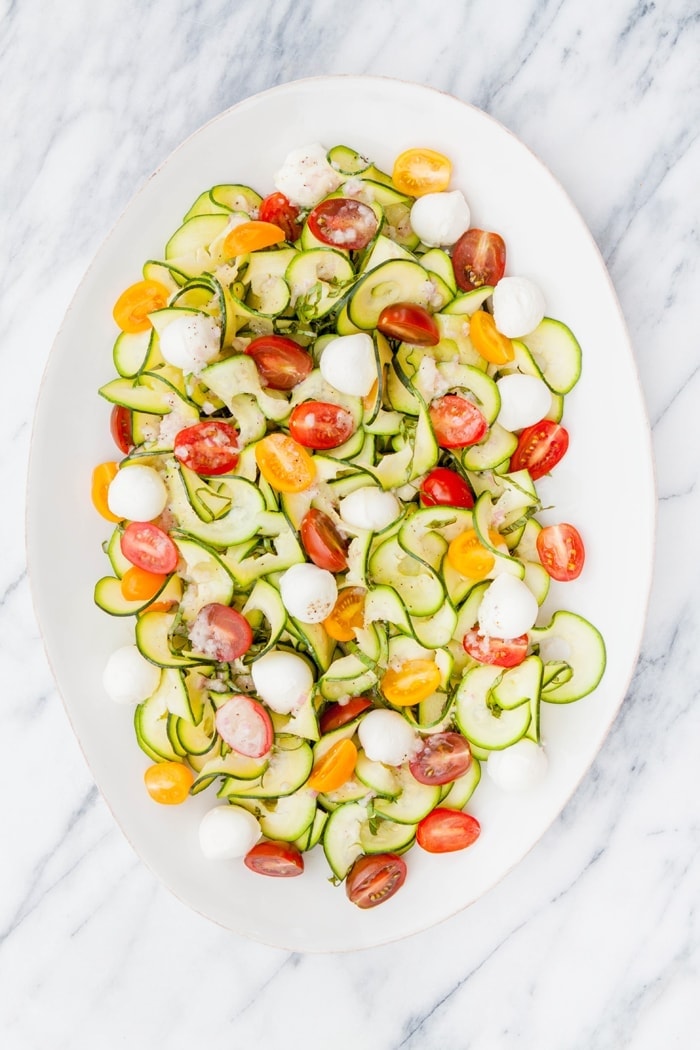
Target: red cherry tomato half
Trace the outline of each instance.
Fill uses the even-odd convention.
[[[424,784],[441,785],[449,782],[466,773],[471,764],[472,758],[469,746],[465,738],[456,732],[441,732],[426,737],[419,752],[409,761],[410,770],[415,779]]]
[[[259,207],[259,220],[270,223],[279,227],[284,231],[286,240],[290,242],[297,240],[301,232],[301,226],[298,221],[299,208],[292,204],[282,192],[274,192],[263,199]]]
[[[575,526],[565,523],[544,527],[537,536],[536,545],[540,560],[550,576],[555,580],[565,582],[575,579],[581,574],[585,559],[585,548],[581,537]]]
[[[440,335],[437,323],[432,315],[420,305],[408,303],[396,303],[383,308],[377,323],[377,328],[386,336],[416,345],[427,346],[433,346],[438,344],[440,340]]]
[[[313,236],[323,243],[339,249],[360,250],[366,247],[376,234],[378,227],[378,221],[373,209],[366,204],[352,198],[337,197],[324,200],[311,211],[307,220],[308,227]]]
[[[465,232],[455,244],[452,255],[452,264],[457,285],[463,292],[485,285],[494,285],[504,276],[506,261],[506,247],[502,237],[498,234],[474,228]]]
[[[472,845],[480,835],[480,824],[476,818],[462,811],[437,807],[417,824],[416,839],[419,845],[425,850],[432,853],[442,853],[462,850]]]
[[[131,413],[129,409],[119,405],[114,405],[111,412],[110,419],[110,427],[111,435],[116,445],[124,454],[128,454],[134,445],[133,441]]]
[[[323,713],[319,721],[319,727],[322,735],[348,724],[364,711],[373,706],[372,701],[366,697],[352,697],[345,704],[335,703],[329,706]]]
[[[471,489],[467,482],[456,472],[444,467],[438,467],[429,473],[424,479],[420,487],[420,497],[422,505],[426,507],[438,505],[470,508],[474,506],[474,497]]]
[[[270,750],[275,736],[270,716],[261,703],[241,693],[229,699],[216,711],[215,722],[216,730],[223,740],[236,752],[247,757],[258,758],[267,754]]]
[[[476,444],[484,438],[488,428],[487,420],[473,402],[456,394],[448,394],[430,403],[429,413],[435,437],[439,445],[444,448],[459,448]]]
[[[179,558],[179,553],[175,544],[165,531],[151,522],[132,522],[125,529],[120,540],[121,551],[126,559],[133,565],[152,573],[167,575],[175,571]]]
[[[566,453],[569,443],[569,434],[565,428],[551,420],[543,419],[538,423],[524,429],[520,435],[517,447],[510,461],[510,472],[526,468],[534,482],[550,472],[560,461]]]
[[[346,893],[350,901],[363,909],[375,907],[387,900],[399,890],[405,881],[407,870],[406,865],[402,858],[395,854],[386,853],[373,855],[363,855],[356,860],[349,872],[346,881]]]
[[[350,411],[338,405],[326,402],[306,401],[294,407],[289,420],[289,430],[292,437],[302,446],[316,450],[323,450],[335,448],[344,443],[355,432],[355,424]]]
[[[303,856],[297,848],[289,843],[264,841],[257,843],[245,856],[244,863],[249,869],[259,874],[274,877],[293,877],[303,874],[304,864]]]
[[[283,336],[273,335],[264,335],[253,339],[246,349],[246,353],[254,359],[263,385],[276,390],[290,390],[309,375],[313,367],[313,362],[309,354],[302,349],[294,340]]]
[[[528,641],[528,635],[524,634],[512,639],[501,639],[481,635],[476,628],[464,634],[463,645],[466,652],[474,659],[482,663],[508,668],[520,665],[527,655]]]
[[[230,662],[244,655],[252,645],[253,637],[250,625],[245,617],[235,609],[220,603],[210,603],[199,610],[190,633],[194,648],[220,662]]]
[[[344,571],[347,567],[346,543],[330,517],[321,510],[312,508],[307,513],[302,521],[300,531],[301,540],[305,551],[312,562],[320,568],[336,573]]]
[[[228,423],[220,420],[210,420],[195,424],[178,432],[174,444],[174,455],[182,463],[197,474],[210,476],[226,474],[235,469],[239,459],[238,434],[235,428]]]

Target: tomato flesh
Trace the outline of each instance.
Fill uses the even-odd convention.
[[[313,508],[307,512],[302,521],[300,529],[300,533],[302,544],[306,553],[312,562],[320,568],[336,573],[344,571],[347,567],[347,545],[331,518],[321,510]]]
[[[438,344],[440,340],[440,333],[437,323],[432,315],[422,306],[409,303],[394,303],[384,308],[379,316],[377,327],[383,334],[389,337],[416,345],[427,346],[433,346]]]
[[[276,390],[291,390],[311,372],[313,365],[311,357],[291,338],[272,334],[260,336],[252,340],[245,352],[254,359],[259,374],[263,385]]]
[[[319,721],[319,727],[322,735],[339,728],[354,720],[360,714],[373,706],[372,701],[366,697],[353,697],[343,704],[338,702],[330,705],[323,713]]]
[[[217,419],[198,423],[179,431],[175,438],[174,455],[182,463],[191,470],[200,475],[215,476],[229,473],[235,469],[239,459],[238,434],[235,428],[229,423]]]
[[[372,208],[362,202],[352,198],[334,197],[320,202],[310,213],[307,219],[308,227],[313,236],[323,243],[338,249],[360,250],[366,247],[376,234],[378,227],[378,220]]]
[[[401,153],[395,160],[391,179],[400,192],[416,197],[433,192],[442,192],[448,188],[452,167],[450,160],[439,152],[425,148],[412,148]]]
[[[125,600],[134,601],[146,601],[156,596],[166,583],[167,576],[146,571],[134,566],[125,572],[121,580],[120,589]]]
[[[503,238],[498,234],[473,228],[464,233],[455,244],[452,255],[452,264],[457,285],[463,292],[486,285],[494,285],[504,276],[506,261],[506,247]]]
[[[229,699],[217,710],[215,720],[216,730],[223,740],[237,753],[252,758],[260,758],[269,752],[275,736],[270,716],[261,703],[242,693]]]
[[[304,873],[304,863],[303,856],[297,848],[289,843],[265,841],[256,844],[246,855],[244,859],[245,866],[255,873],[272,877],[294,877]]]
[[[444,467],[438,467],[429,473],[424,479],[420,487],[420,497],[422,505],[426,507],[438,505],[470,508],[474,507],[474,497],[471,489],[467,482],[456,472]]]
[[[109,486],[116,476],[119,468],[118,464],[112,460],[97,465],[93,471],[91,481],[91,496],[94,507],[102,517],[111,522],[118,522],[123,520],[109,510],[108,499]]]
[[[550,576],[557,581],[566,582],[576,579],[582,572],[585,560],[585,550],[582,538],[575,527],[567,523],[563,523],[544,527],[537,536],[536,545],[540,560]]]
[[[472,755],[467,741],[457,732],[441,732],[426,737],[420,750],[409,762],[409,768],[414,778],[424,784],[440,785],[448,783],[467,772],[472,762]]]
[[[179,553],[175,544],[165,531],[151,522],[131,522],[124,531],[120,539],[120,546],[124,557],[134,565],[151,573],[166,575],[174,572],[179,560]]]
[[[533,481],[537,480],[549,473],[561,460],[567,451],[569,443],[569,435],[565,428],[550,420],[545,419],[523,430],[519,438],[517,447],[510,460],[510,472],[524,469],[528,470]]]
[[[285,230],[273,223],[257,220],[251,220],[235,226],[226,236],[222,245],[222,251],[225,257],[229,258],[270,247],[285,240]]]
[[[167,305],[170,293],[164,285],[154,280],[142,280],[128,287],[119,297],[113,308],[113,318],[122,331],[129,333],[136,333],[148,330],[152,326],[147,314],[163,308]]]
[[[304,447],[289,436],[280,432],[273,432],[262,439],[255,447],[256,462],[262,474],[272,487],[281,492],[295,493],[303,491],[310,487],[316,476],[316,465]]]
[[[437,807],[417,824],[416,840],[423,850],[434,853],[441,853],[459,851],[472,845],[480,835],[480,824],[476,818],[467,813],[442,807]]]
[[[350,738],[335,742],[318,762],[308,779],[308,787],[319,792],[327,792],[336,790],[341,787],[352,777],[358,757],[358,751],[356,746]]]
[[[325,450],[335,448],[343,444],[355,431],[354,419],[348,410],[336,404],[325,402],[306,401],[294,407],[289,420],[289,430],[292,437],[305,447],[317,450]]]
[[[444,448],[462,448],[478,443],[484,438],[488,429],[487,420],[475,404],[467,399],[455,394],[448,394],[432,402],[429,409],[430,418],[437,443]]]
[[[324,628],[330,636],[338,641],[345,642],[354,640],[356,629],[364,627],[364,609],[367,592],[363,587],[351,586],[340,589],[335,605],[330,614],[323,622]]]
[[[350,901],[362,909],[368,909],[382,904],[396,893],[405,882],[407,870],[404,860],[396,854],[386,853],[369,856],[365,854],[356,860],[346,878],[346,893]]]
[[[463,646],[466,652],[474,659],[481,663],[507,668],[518,666],[527,657],[528,641],[528,635],[524,634],[512,639],[502,639],[484,636],[476,629],[472,629],[465,634],[463,641]]]
[[[274,192],[263,199],[259,208],[259,216],[260,220],[276,225],[284,231],[286,240],[290,242],[297,240],[301,232],[301,226],[298,221],[299,209],[291,203],[282,192]]]
[[[114,405],[111,412],[110,419],[110,429],[111,435],[116,445],[122,453],[127,454],[133,447],[132,422],[130,410],[120,405]]]
[[[411,706],[424,700],[436,690],[441,680],[441,674],[434,660],[426,658],[405,660],[398,668],[390,667],[382,677],[380,687],[383,694],[388,701],[395,706]]]
[[[196,650],[221,662],[231,662],[243,656],[251,647],[253,640],[252,630],[246,618],[239,611],[220,603],[210,603],[200,608],[190,631],[190,636]]]
[[[183,763],[174,761],[165,761],[153,765],[147,768],[144,774],[144,782],[148,793],[155,802],[165,805],[177,805],[183,803],[188,797],[190,789],[194,780],[194,775],[191,769]]]
[[[479,354],[488,362],[497,365],[501,365],[513,360],[515,355],[515,351],[512,341],[497,330],[493,316],[484,310],[478,310],[471,316],[469,334],[471,342]]]

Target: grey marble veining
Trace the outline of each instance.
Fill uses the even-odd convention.
[[[654,1050],[695,1045],[700,1018],[700,806],[698,802],[700,571],[695,533],[700,513],[700,441],[698,323],[700,13],[692,0],[594,0],[586,5],[556,0],[423,4],[394,0],[241,2],[164,0],[49,5],[38,0],[0,2],[0,358],[3,381],[0,463],[4,491],[0,569],[0,646],[3,686],[0,714],[0,1044],[4,1050],[71,1050],[205,1045],[392,1050],[501,1050]],[[653,428],[659,495],[657,568],[642,656],[625,704],[592,770],[558,820],[517,869],[467,912],[402,943],[345,956],[302,957],[243,941],[206,922],[172,898],[137,860],[98,795],[56,694],[33,616],[24,564],[23,493],[34,401],[49,347],[77,283],[102,239],[141,182],[183,138],[219,111],[253,92],[302,76],[342,72],[385,74],[428,83],[484,108],[509,127],[546,162],[580,208],[606,259],[628,323]]]

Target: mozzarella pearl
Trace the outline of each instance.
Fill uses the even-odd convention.
[[[339,506],[339,512],[343,521],[352,526],[377,532],[381,531],[397,519],[402,511],[399,501],[393,493],[383,491],[373,486],[368,486],[357,490],[340,501]]]
[[[261,837],[261,830],[257,820],[252,813],[236,805],[220,805],[208,811],[200,822],[199,831],[199,840],[202,853],[210,860],[227,860],[245,856]]]
[[[291,203],[303,208],[311,208],[330,193],[339,187],[342,182],[342,176],[327,162],[327,152],[323,145],[316,143],[296,149],[289,153],[280,169],[274,176],[274,184],[277,190],[285,194]]]
[[[214,359],[219,354],[221,328],[213,318],[204,313],[193,313],[183,312],[182,316],[176,318],[160,331],[160,352],[167,363],[179,368],[186,374],[197,372]]]
[[[545,315],[545,303],[543,295],[538,286],[527,277],[503,277],[496,285],[492,296],[494,321],[498,331],[509,338],[520,338],[529,334],[539,325]]]
[[[113,652],[106,663],[102,677],[102,683],[106,693],[115,703],[135,705],[142,702],[153,694],[158,687],[161,675],[160,669],[146,660],[135,645],[126,645]]]
[[[413,754],[418,744],[418,737],[406,720],[397,712],[381,709],[376,709],[368,712],[361,721],[358,730],[359,739],[366,755],[371,760],[394,766],[398,766]]]
[[[132,521],[148,522],[156,518],[163,512],[167,503],[167,490],[162,478],[154,468],[144,465],[134,464],[120,469],[110,484],[107,496],[109,510],[118,517]]]
[[[530,630],[534,626],[539,610],[537,600],[524,582],[513,575],[502,573],[495,578],[486,591],[479,607],[478,616],[479,630],[485,635],[503,639],[515,638]]]
[[[313,676],[308,663],[300,656],[288,652],[273,650],[252,664],[251,672],[256,692],[274,712],[281,714],[288,714],[303,704],[308,697],[313,687]]]
[[[429,247],[448,246],[453,245],[470,226],[470,209],[461,191],[456,190],[449,192],[431,193],[421,196],[412,207],[410,217],[411,226],[422,242]]]
[[[551,407],[551,392],[544,381],[535,376],[514,373],[502,377],[496,383],[501,401],[501,406],[497,420],[499,424],[509,431],[518,431],[542,420]]]
[[[548,766],[547,757],[543,749],[532,740],[523,739],[500,751],[492,752],[487,763],[488,774],[497,786],[507,791],[518,791],[525,790],[538,784],[545,776]]]
[[[290,615],[304,623],[317,623],[325,620],[334,607],[338,593],[336,581],[332,573],[315,565],[306,563],[294,565],[284,573],[280,579],[280,590],[283,604]]]
[[[364,397],[369,393],[377,379],[377,370],[374,345],[371,336],[365,333],[356,333],[351,335],[336,337],[327,344],[323,351],[320,362],[320,370],[324,380],[341,393]]]

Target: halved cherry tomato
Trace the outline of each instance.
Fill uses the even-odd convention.
[[[300,535],[303,547],[310,560],[320,568],[336,573],[344,571],[347,567],[347,544],[329,516],[320,510],[313,508],[307,512],[302,521],[300,529]]]
[[[396,158],[393,169],[392,180],[399,192],[416,197],[429,193],[444,191],[449,184],[452,167],[450,160],[442,154],[427,148],[413,148],[403,152]]]
[[[410,706],[420,702],[432,694],[440,684],[441,676],[439,669],[433,659],[419,658],[405,661],[397,668],[389,668],[385,673],[380,684],[381,691],[387,700],[395,706]]]
[[[384,308],[379,316],[377,327],[383,334],[389,337],[416,345],[425,346],[433,346],[438,344],[440,340],[439,328],[433,316],[422,306],[410,303],[394,303]]]
[[[144,782],[149,795],[157,803],[167,805],[175,805],[183,803],[188,797],[190,789],[194,780],[194,775],[191,769],[183,763],[175,761],[164,761],[153,765],[147,768],[144,775]]]
[[[353,775],[358,755],[357,746],[349,739],[344,739],[333,744],[315,766],[307,782],[309,788],[321,792],[327,792],[336,790],[346,783]]]
[[[297,240],[301,233],[301,226],[298,220],[300,209],[293,205],[282,192],[274,192],[263,199],[259,207],[259,220],[279,226],[285,232],[285,238],[289,243]]]
[[[484,359],[492,364],[501,365],[513,360],[515,355],[515,351],[512,341],[497,330],[494,319],[486,310],[478,310],[471,316],[469,335],[473,346]]]
[[[474,403],[463,397],[453,394],[448,394],[433,401],[428,409],[435,437],[439,445],[444,448],[459,448],[476,444],[483,439],[488,429],[487,420]]]
[[[118,449],[126,455],[133,447],[132,422],[130,410],[120,405],[114,405],[111,412],[110,419],[110,429],[112,437]]]
[[[120,589],[125,600],[134,601],[146,601],[158,594],[167,581],[167,575],[154,573],[134,566],[125,572],[120,582]]]
[[[222,246],[223,255],[227,258],[231,258],[244,254],[269,247],[285,240],[285,231],[273,223],[257,220],[243,222],[231,229],[224,239]]]
[[[495,564],[495,557],[492,552],[482,545],[475,530],[469,529],[461,533],[450,542],[447,553],[447,558],[450,565],[460,574],[475,580],[480,580],[485,578],[493,568]],[[499,533],[490,532],[488,536],[495,547],[504,542]]]
[[[544,527],[539,533],[536,540],[537,551],[541,562],[550,576],[555,580],[565,582],[575,579],[581,574],[585,559],[585,548],[581,537],[575,526],[565,523]]]
[[[527,469],[534,482],[550,472],[560,461],[566,453],[569,443],[569,434],[565,428],[550,420],[545,419],[523,430],[519,438],[517,447],[510,461],[510,472]]]
[[[151,522],[131,522],[125,529],[120,539],[120,547],[125,558],[137,567],[153,573],[168,575],[175,570],[179,559],[179,553],[175,544],[165,531]]]
[[[225,743],[236,752],[247,757],[256,758],[262,757],[270,751],[274,738],[274,731],[269,713],[261,703],[244,694],[238,694],[225,701],[216,711],[215,721],[216,731]]]
[[[345,703],[333,703],[324,711],[319,720],[319,727],[322,735],[339,728],[354,720],[362,712],[373,706],[372,700],[366,697],[352,697]]]
[[[200,475],[212,476],[226,474],[234,470],[239,458],[238,433],[233,426],[223,420],[211,420],[198,423],[179,431],[175,437],[174,454],[177,459],[191,470]]]
[[[467,482],[458,474],[454,471],[444,467],[438,467],[429,473],[423,480],[420,487],[420,497],[422,505],[426,507],[438,505],[470,508],[474,507],[474,497],[471,489]]]
[[[423,849],[432,853],[441,853],[459,851],[472,845],[479,837],[481,828],[478,819],[464,812],[442,807],[437,807],[417,824],[416,840]]]
[[[403,857],[390,853],[381,854],[360,856],[354,863],[346,879],[346,893],[350,901],[362,909],[372,908],[381,904],[395,894],[405,882],[407,870]]]
[[[358,200],[342,197],[335,197],[324,200],[313,208],[307,219],[307,224],[310,231],[319,241],[339,249],[360,250],[366,247],[376,234],[378,227],[378,220],[372,208]]]
[[[364,626],[364,608],[367,592],[363,587],[351,586],[340,589],[335,605],[329,616],[322,622],[327,633],[333,638],[339,641],[352,641],[355,637],[355,630]]]
[[[421,783],[439,785],[447,783],[466,773],[471,765],[472,757],[468,743],[460,733],[447,731],[433,734],[424,739],[421,749],[409,762],[409,767],[413,777]]]
[[[251,341],[245,352],[253,358],[263,385],[276,390],[290,390],[309,375],[313,367],[313,362],[309,354],[302,349],[295,341],[286,337],[272,334],[259,336]]]
[[[528,635],[524,634],[512,639],[501,639],[483,635],[475,628],[466,633],[463,640],[463,646],[466,652],[474,659],[482,663],[507,668],[518,666],[527,657],[528,641]]]
[[[109,461],[97,465],[93,471],[91,485],[91,496],[94,507],[102,517],[111,522],[117,522],[123,520],[111,512],[108,505],[108,492],[110,484],[116,476],[119,468],[118,463]]]
[[[325,450],[335,448],[347,441],[356,429],[352,414],[346,409],[333,403],[314,401],[306,401],[295,406],[291,413],[288,426],[291,436],[303,446],[316,450]]]
[[[215,602],[203,606],[197,614],[191,634],[196,638],[195,648],[221,662],[231,662],[243,656],[249,649],[253,641],[253,634],[249,623],[241,613],[227,605]],[[201,645],[199,640],[202,636],[206,639]]]
[[[465,232],[455,244],[452,255],[452,264],[457,285],[463,292],[485,285],[495,285],[504,274],[506,262],[506,247],[502,237],[498,234],[474,228]]]
[[[265,841],[257,843],[244,857],[244,865],[258,874],[274,877],[293,877],[303,874],[304,868],[303,856],[297,848],[290,843]]]
[[[280,432],[276,432],[268,435],[255,445],[255,455],[257,464],[262,474],[274,489],[281,492],[293,493],[304,491],[313,483],[316,475],[316,466],[306,449],[289,436]]]
[[[135,283],[126,289],[119,297],[113,308],[113,316],[116,323],[124,332],[135,333],[147,330],[152,326],[147,314],[166,307],[169,297],[169,291],[163,284],[154,280],[144,280]]]

